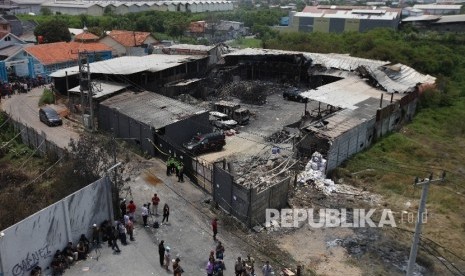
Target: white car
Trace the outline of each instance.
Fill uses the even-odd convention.
[[[210,114],[210,120],[211,124],[221,129],[232,129],[236,127],[238,123],[237,122],[237,121],[230,119],[229,118],[226,114],[219,112],[215,111],[211,111]]]

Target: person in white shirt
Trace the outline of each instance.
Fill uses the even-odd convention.
[[[269,265],[269,261],[266,261],[266,263],[263,267],[262,270],[263,276],[272,276],[273,274],[273,270],[270,264]]]
[[[144,227],[148,227],[147,221],[148,215],[148,211],[147,204],[144,204],[142,208],[141,209],[141,214],[143,218],[143,221]]]

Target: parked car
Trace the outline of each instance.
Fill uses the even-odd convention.
[[[303,93],[296,88],[292,88],[283,92],[283,98],[287,100],[290,100],[304,103],[309,101],[308,100],[308,99],[301,96],[301,93]]]
[[[189,142],[183,144],[184,148],[186,148],[190,153],[197,154],[212,151],[220,151],[226,143],[224,133],[220,132],[212,132],[214,133],[203,134],[194,136]]]
[[[62,120],[58,113],[53,109],[49,107],[44,107],[39,109],[39,115],[40,121],[44,123],[49,126],[58,126],[63,124]]]
[[[235,120],[229,119],[228,115],[225,114],[220,112],[215,111],[211,111],[210,114],[210,120],[211,124],[218,128],[223,129],[232,129],[236,127],[238,123]]]

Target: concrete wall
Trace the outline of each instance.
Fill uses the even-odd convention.
[[[70,240],[77,243],[81,234],[86,234],[89,238],[92,224],[96,223],[99,224],[106,219],[111,219],[113,216],[113,209],[111,201],[111,181],[107,178],[103,178],[91,184],[58,202],[40,211],[3,231],[5,235],[0,241],[1,269],[4,275],[8,276],[29,275],[31,269],[37,265],[41,266],[45,275],[51,274],[51,270],[47,269],[56,250],[62,250]]]

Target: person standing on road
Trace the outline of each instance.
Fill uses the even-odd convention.
[[[174,263],[173,264],[173,275],[176,276],[181,276],[184,271],[180,265],[180,258],[176,258]]]
[[[184,182],[184,177],[183,179],[184,172],[184,168],[182,162],[179,167],[178,178],[178,182]]]
[[[127,200],[123,199],[120,204],[121,214],[123,217],[127,214],[127,210],[126,201]]]
[[[241,276],[244,270],[244,269],[241,257],[238,257],[238,258],[235,264],[235,275],[237,276]]]
[[[159,261],[161,266],[163,267],[164,263],[165,248],[164,244],[164,240],[160,240],[162,241],[160,242],[158,247],[159,257]]]
[[[130,219],[131,217],[134,219],[134,223],[136,221],[135,218],[136,205],[134,203],[132,199],[127,206],[127,208],[129,215]]]
[[[169,267],[170,265],[171,260],[170,247],[168,246],[167,245],[165,249],[164,260],[164,268],[168,271],[170,271]]]
[[[111,246],[113,250],[117,253],[121,252],[119,247],[117,243],[117,241],[119,234],[118,229],[116,227],[112,227],[110,226],[112,230],[111,236],[110,238],[111,242]]]
[[[214,259],[212,258],[210,258],[207,264],[206,268],[207,276],[213,276],[214,268]]]
[[[216,218],[215,217],[212,221],[211,226],[212,224],[213,236],[213,240],[216,241],[216,237],[218,228],[216,227],[218,227],[217,223],[218,219]]]
[[[273,270],[269,262],[270,261],[266,261],[266,263],[263,267],[262,270],[263,276],[272,276]]]
[[[218,240],[218,244],[216,248],[216,258],[219,259],[223,260],[224,256],[225,249],[221,242],[219,241]]]
[[[134,228],[133,219],[129,218],[128,223],[127,221],[126,226],[127,232],[130,238],[130,241],[134,241],[135,240],[134,237]]]
[[[124,245],[127,245],[127,239],[126,230],[127,232],[125,225],[124,226],[123,222],[119,221],[118,223],[117,221],[117,226],[121,243]]]
[[[157,194],[156,192],[152,198],[152,214],[155,214],[153,215],[158,216],[158,205],[160,201],[160,199]]]
[[[147,221],[148,215],[148,211],[147,204],[143,204],[143,207],[141,209],[141,214],[143,219],[143,223],[144,227],[148,227]]]
[[[166,218],[166,222],[168,222],[170,210],[168,204],[165,203],[163,210],[163,218],[162,222],[163,224]]]

